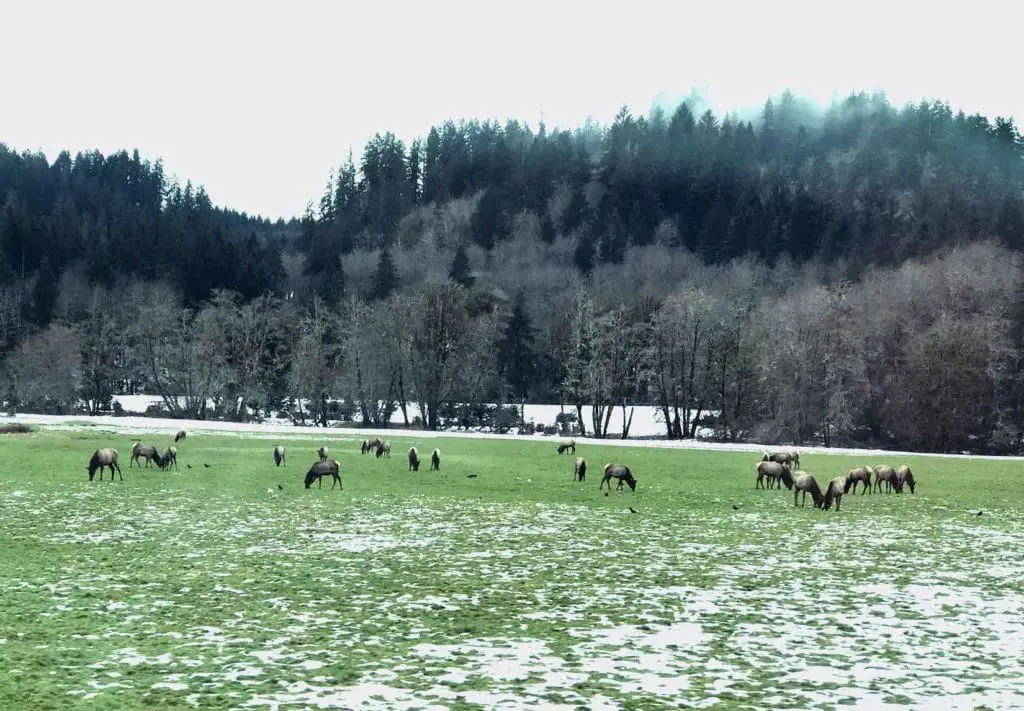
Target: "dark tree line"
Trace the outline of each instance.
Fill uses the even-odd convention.
[[[73,158],[64,151],[50,165],[42,154],[26,152],[19,154],[0,143],[0,285],[7,286],[36,274],[39,298],[29,319],[40,326],[48,323],[56,284],[65,270],[74,265],[84,265],[88,278],[97,283],[111,285],[116,275],[132,275],[144,280],[166,279],[180,288],[187,302],[195,306],[207,299],[214,288],[228,288],[251,298],[273,289],[286,236],[298,230],[297,220],[290,225],[214,207],[204,189],[168,182],[160,162],[155,164],[123,151],[106,157],[97,152],[80,153]]]
[[[433,428],[486,403],[562,402],[575,411],[582,429],[605,437],[611,408],[653,403],[662,411],[668,437],[691,437],[709,412],[718,436],[836,444],[862,442],[918,448],[1017,451],[1024,426],[1019,253],[1024,243],[1022,141],[1013,121],[955,114],[941,101],[895,108],[882,95],[857,95],[816,114],[786,92],[750,121],[702,110],[693,102],[638,118],[623,108],[611,126],[550,132],[511,122],[449,121],[407,147],[391,133],[370,140],[357,162],[351,153],[301,220],[274,223],[212,206],[203,189],[167,183],[161,168],[128,153],[61,155],[50,166],[42,155],[0,149],[0,347],[12,401],[49,410],[103,409],[118,392],[158,392],[170,414],[243,418],[279,406],[321,422],[338,415],[336,399],[366,423],[409,422],[409,405],[416,402]]]
[[[454,200],[474,200],[470,222],[441,236],[446,244],[472,243],[488,251],[514,236],[517,220],[526,213],[537,219],[540,238],[551,244],[561,235],[573,238],[575,266],[584,274],[603,263],[622,264],[629,249],[659,241],[659,225],[672,227],[668,246],[688,249],[712,265],[750,254],[772,265],[783,254],[798,263],[817,257],[830,261],[846,258],[858,264],[893,264],[955,242],[994,236],[1015,250],[1024,245],[1022,138],[1011,119],[954,114],[947,103],[926,101],[897,110],[881,95],[856,94],[820,115],[810,114],[789,92],[766,103],[756,124],[682,104],[670,115],[658,108],[641,118],[623,108],[610,126],[548,132],[542,124],[536,132],[518,122],[449,121],[407,147],[390,132],[368,142],[358,167],[350,156],[331,180],[317,208],[310,204],[299,245],[314,273],[338,273],[346,255],[358,249],[400,248],[422,237],[409,213],[431,212]]]

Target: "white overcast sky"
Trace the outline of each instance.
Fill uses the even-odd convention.
[[[535,127],[542,113],[549,128],[579,126],[589,116],[608,123],[622,104],[645,114],[659,92],[678,97],[697,87],[719,112],[753,107],[786,88],[824,103],[855,90],[885,89],[894,104],[936,96],[970,113],[1024,117],[1024,84],[1016,34],[1024,15],[1024,2],[937,3],[902,0],[846,2],[779,0],[581,2],[576,0],[519,0],[512,2],[351,0],[205,1],[96,0],[12,2],[0,5],[0,141],[17,150],[42,150],[51,161],[61,151],[139,149],[145,158],[163,159],[167,173],[205,185],[214,203],[274,218],[300,215],[308,201],[318,199],[327,180],[352,146],[357,158],[372,133],[391,130],[407,142],[448,118],[518,118]]]

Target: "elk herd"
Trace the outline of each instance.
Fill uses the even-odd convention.
[[[887,465],[857,467],[849,470],[846,475],[833,477],[827,481],[824,492],[813,475],[800,469],[799,453],[795,451],[765,451],[756,466],[755,488],[771,489],[783,486],[794,492],[794,506],[804,506],[809,493],[815,507],[828,511],[834,503],[839,512],[842,495],[852,492],[856,494],[858,484],[862,485],[861,494],[881,492],[884,483],[886,493],[901,493],[906,486],[912,495],[917,487],[915,477],[909,466],[903,464],[897,469]]]
[[[833,504],[838,512],[844,494],[857,492],[858,485],[862,486],[861,493],[881,493],[884,485],[886,493],[901,493],[906,486],[914,494],[917,480],[909,466],[903,465],[896,469],[887,465],[857,467],[849,470],[846,475],[830,478],[823,489],[814,475],[800,468],[800,455],[796,450],[765,451],[756,466],[755,489],[771,489],[785,487],[794,493],[794,506],[804,506],[809,493],[815,508],[829,511]],[[161,452],[157,446],[136,441],[132,445],[129,466],[149,467],[154,464],[160,469],[177,468],[177,444],[187,437],[183,430],[176,434],[174,441]],[[329,476],[332,480],[331,488],[343,489],[340,475],[341,463],[335,459],[329,459],[327,445],[314,449],[317,459],[307,471],[304,478],[305,489],[309,489],[315,480],[322,489],[322,479]],[[95,451],[86,467],[91,482],[97,472],[102,482],[104,469],[109,468],[112,481],[115,470],[123,482],[116,448],[103,448]],[[616,490],[622,490],[625,484],[635,493],[637,480],[630,467],[611,462],[604,466],[599,488],[611,490],[611,480],[617,480]],[[390,459],[391,443],[378,437],[361,442],[361,455],[373,454],[378,458]],[[584,457],[575,457],[572,482],[585,483],[588,465]],[[408,449],[408,471],[419,471],[421,461],[417,447]],[[576,454],[576,443],[573,438],[557,444],[557,454]],[[276,466],[286,466],[286,449],[282,444],[273,448],[273,458]],[[441,452],[436,447],[430,454],[430,471],[441,470]]]

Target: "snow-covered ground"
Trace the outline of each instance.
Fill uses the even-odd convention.
[[[426,438],[464,437],[483,439],[512,439],[524,441],[555,440],[561,437],[547,435],[501,434],[486,432],[449,431],[427,432],[419,430],[331,427],[297,426],[287,419],[271,418],[259,423],[180,419],[164,419],[140,416],[63,416],[28,414],[17,414],[15,421],[40,425],[50,429],[77,429],[83,426],[95,426],[126,434],[173,433],[183,429],[191,434],[205,432],[269,439],[348,438],[362,439],[373,436],[422,436]],[[629,440],[577,438],[593,445],[732,451],[761,451],[781,446],[776,443],[728,443],[699,440],[638,440],[631,437],[656,436],[664,433],[664,426],[655,419],[656,407],[637,407],[634,415]],[[1004,457],[989,455],[937,454],[858,448],[828,448],[817,446],[804,446],[797,448],[802,452],[862,455],[872,457],[941,456],[950,458],[1024,461],[1024,456]],[[542,424],[553,424],[560,409],[558,405],[525,405],[526,420]],[[150,404],[161,400],[154,396],[117,396],[126,412],[142,412]],[[609,427],[609,435],[614,438],[621,429],[621,409],[617,409]],[[419,413],[416,409],[410,412],[410,419]]]

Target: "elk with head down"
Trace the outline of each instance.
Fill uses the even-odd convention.
[[[793,481],[788,462],[783,463],[761,460],[756,466],[756,475],[755,488],[775,488],[776,485],[780,486],[784,483],[787,489],[792,489]],[[768,487],[765,486],[765,480],[767,480]]]
[[[279,467],[283,464],[286,466],[286,449],[283,445],[278,445],[273,449],[273,454],[275,465]]]
[[[384,441],[379,444],[377,448],[376,455],[377,459],[383,457],[390,459],[391,445],[389,441]]]
[[[583,457],[577,457],[575,461],[573,481],[585,482],[587,463]]]
[[[635,492],[637,482],[634,476],[627,466],[609,463],[605,466],[602,480],[599,485],[599,491],[607,483],[609,491],[611,488],[610,480],[614,478],[618,481],[616,489],[618,490],[622,489],[623,483],[627,484],[632,491]]]
[[[872,489],[871,479],[873,469],[869,466],[862,466],[848,470],[846,481],[844,488],[844,494],[852,490],[856,495],[857,483],[863,483],[862,495]]]
[[[916,481],[913,473],[909,466],[902,464],[896,472],[893,485],[897,493],[901,493],[903,489],[904,485],[909,486],[911,495],[915,493]]]
[[[874,490],[880,492],[883,481],[886,485],[886,492],[888,493],[894,490],[896,479],[896,472],[891,466],[885,465],[881,465],[874,468],[875,474],[875,479]]]
[[[849,475],[845,476],[835,477],[829,480],[823,497],[822,510],[829,510],[834,500],[836,511],[840,511],[840,505],[841,499],[847,486]]]
[[[798,451],[794,450],[788,450],[786,451],[764,451],[762,457],[762,461],[773,461],[781,464],[785,463],[789,464],[791,471],[800,468],[800,460]]]
[[[430,470],[439,470],[441,461],[441,453],[439,448],[435,448],[431,454],[431,459]]]
[[[418,455],[418,451],[416,447],[411,447],[408,451],[409,471],[418,471],[420,460]]]
[[[794,491],[794,506],[797,506],[797,499],[802,491],[803,496],[801,500],[800,506],[805,506],[807,493],[811,494],[813,503],[815,508],[820,508],[823,500],[823,495],[819,485],[813,475],[802,470],[798,470],[793,473]]]
[[[557,453],[561,455],[570,449],[573,455],[575,455],[576,448],[576,444],[574,438],[567,441],[560,443],[557,448]]]
[[[176,433],[174,440],[175,444],[182,440],[186,439],[186,432],[183,430],[181,430]]]
[[[151,462],[156,463],[159,468],[161,459],[158,449],[153,445],[145,445],[138,441],[133,444],[131,451],[130,466],[131,469],[133,463],[138,464],[138,460],[142,458],[146,460],[146,467],[150,466]],[[139,464],[140,468],[143,465]]]
[[[343,489],[340,474],[340,462],[336,460],[315,462],[307,472],[304,479],[305,488],[308,490],[315,479],[318,483],[318,488],[322,488],[322,478],[326,476],[332,477],[332,490],[337,483],[339,490]]]
[[[113,448],[108,448],[104,449],[97,449],[93,454],[87,467],[90,481],[93,481],[97,468],[99,471],[99,480],[102,481],[103,471],[104,467],[109,467],[111,472],[111,481],[113,481],[113,474],[116,469],[121,481],[123,481],[123,476],[118,464],[118,451]]]
[[[177,460],[176,459],[177,451],[176,447],[172,445],[167,448],[157,462],[159,467],[162,469],[166,469],[173,464],[175,470],[178,470]]]

